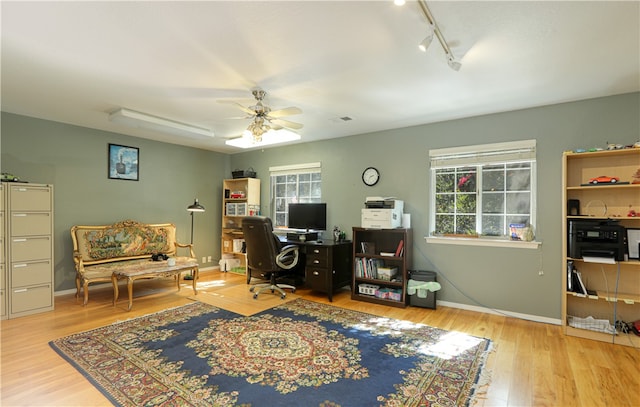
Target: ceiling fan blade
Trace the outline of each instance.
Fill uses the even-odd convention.
[[[229,104],[231,104],[237,107],[248,114],[252,115],[253,117],[256,113],[255,111],[247,107],[246,107],[239,103],[234,101],[220,100],[218,100],[218,103]]]
[[[302,114],[302,110],[296,107],[289,107],[287,108],[280,109],[276,110],[273,110],[269,112],[269,116],[276,118],[292,115]]]
[[[286,128],[293,129],[300,129],[304,126],[302,124],[293,122],[287,120],[274,118],[275,119],[268,120],[272,123]]]

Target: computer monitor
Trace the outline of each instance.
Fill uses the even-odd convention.
[[[288,227],[294,229],[311,230],[322,231],[326,230],[326,203],[290,203],[288,206]]]

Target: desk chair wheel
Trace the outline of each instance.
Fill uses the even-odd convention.
[[[257,293],[253,295],[253,299],[257,299],[258,298],[258,294]],[[252,289],[251,291],[253,291]]]

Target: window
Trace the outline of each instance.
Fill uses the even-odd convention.
[[[506,239],[510,238],[512,224],[535,225],[536,184],[535,179],[535,140],[517,142],[503,143],[433,150],[429,151],[431,170],[431,192],[430,235],[437,236],[499,237]]]
[[[269,167],[271,184],[272,218],[275,228],[281,227],[286,227],[288,223],[288,203],[321,203],[321,163],[312,163],[297,165],[273,167]]]

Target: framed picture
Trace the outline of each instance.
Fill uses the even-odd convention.
[[[628,251],[628,257],[631,259],[640,259],[640,229],[626,228],[627,235]]]
[[[116,179],[138,181],[139,179],[139,148],[113,144],[108,144],[108,177],[111,179]]]

